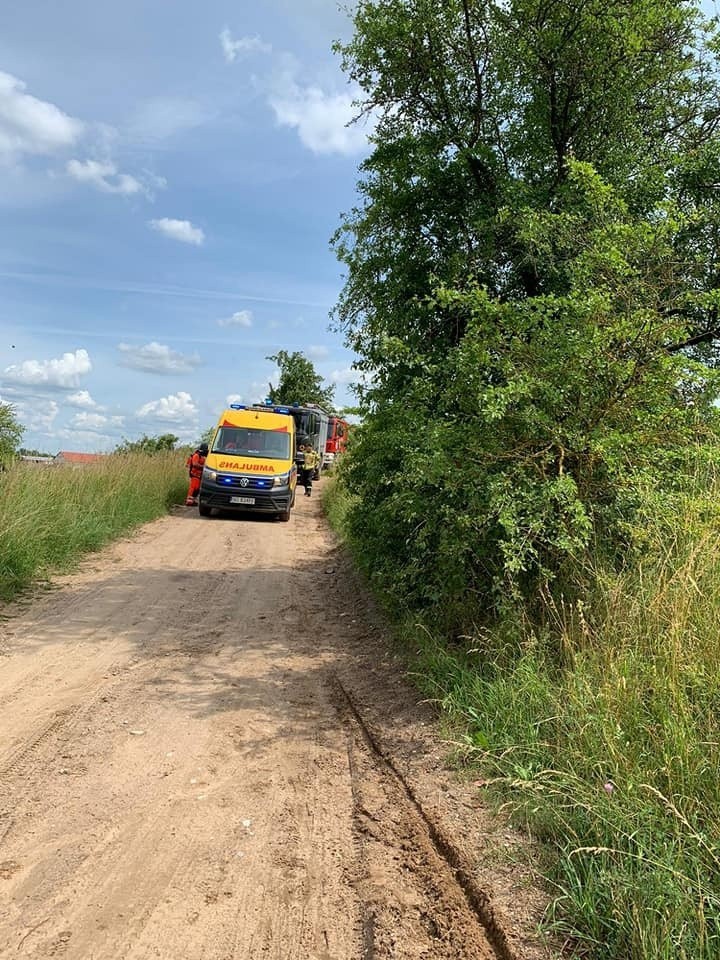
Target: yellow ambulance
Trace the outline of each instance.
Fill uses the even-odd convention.
[[[289,408],[278,406],[254,408],[233,404],[220,415],[204,466],[198,501],[200,516],[210,516],[213,510],[259,512],[276,515],[280,521],[288,522],[295,499],[297,469],[295,463],[295,422]]]

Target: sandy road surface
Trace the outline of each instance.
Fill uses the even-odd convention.
[[[363,597],[346,585],[345,569],[315,502],[300,499],[290,524],[239,518],[201,520],[193,510],[164,518],[87,562],[84,569],[41,598],[8,611],[0,632],[0,956],[86,960],[245,960],[371,960],[375,958],[486,958],[530,955],[521,940],[505,940],[468,865],[475,854],[448,838],[477,831],[476,817],[441,767],[427,714],[396,675]]]

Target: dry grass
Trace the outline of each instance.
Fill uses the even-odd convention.
[[[135,526],[165,513],[169,505],[181,501],[185,493],[187,480],[181,455],[176,452],[153,454],[111,455],[96,463],[80,466],[42,466],[20,463],[0,476],[0,597],[8,599],[38,578],[45,577],[54,570],[65,569],[85,553],[97,549],[110,540]]]

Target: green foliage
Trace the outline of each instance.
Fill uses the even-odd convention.
[[[138,439],[133,441],[126,439],[119,445],[116,448],[114,452],[119,454],[140,453],[151,454],[173,450],[179,442],[179,438],[172,434],[165,434],[152,437],[145,435]]]
[[[501,298],[556,291],[553,275],[545,273],[520,233],[510,228],[517,208],[557,209],[572,158],[592,164],[605,181],[619,189],[635,214],[649,213],[670,196],[689,214],[684,233],[677,236],[676,290],[712,289],[718,285],[718,201],[714,173],[718,152],[717,121],[718,81],[713,67],[715,39],[697,4],[678,0],[569,4],[548,0],[417,2],[402,0],[364,0],[357,6],[355,38],[341,49],[346,70],[365,92],[364,104],[379,116],[374,152],[362,166],[361,205],[347,215],[335,239],[337,253],[348,268],[348,278],[335,317],[380,383],[401,383],[414,372],[396,358],[389,364],[383,339],[390,334],[411,350],[437,356],[463,336],[463,326],[417,309],[418,300],[431,293],[437,282],[464,288],[470,278]],[[694,334],[718,331],[711,306],[691,313]]]
[[[687,443],[703,438],[711,446],[715,441],[717,377],[698,361],[666,349],[667,339],[683,337],[684,320],[665,316],[664,277],[674,266],[674,238],[685,222],[682,214],[659,216],[652,222],[634,216],[588,165],[571,162],[562,213],[516,210],[514,228],[544,261],[543,272],[563,273],[562,292],[502,301],[476,285],[461,291],[441,287],[422,307],[464,328],[462,340],[439,361],[413,356],[422,373],[391,398],[376,390],[372,414],[357,435],[346,472],[348,485],[360,497],[349,518],[353,533],[378,578],[399,578],[406,602],[416,606],[439,605],[450,628],[458,629],[510,601],[523,601],[531,613],[548,588],[576,595],[584,587],[583,565],[590,543],[619,558],[639,542],[634,517],[650,487],[670,497],[682,474]],[[408,348],[388,337],[385,356],[409,358]]]
[[[436,604],[452,630],[511,601],[540,616],[545,592],[581,591],[589,544],[618,559],[636,542],[639,489],[673,490],[677,458],[687,442],[716,442],[715,379],[704,363],[718,333],[720,211],[711,173],[720,150],[715,118],[720,89],[711,65],[716,39],[696,4],[677,0],[571,5],[545,0],[503,2],[364,0],[356,7],[356,37],[341,49],[346,67],[379,117],[374,152],[363,164],[362,205],[348,215],[334,242],[349,275],[335,315],[371,377],[362,397],[366,413],[348,478],[359,499],[351,524],[376,575],[397,577],[409,606]]]
[[[716,714],[717,512],[703,491],[689,498],[694,472],[719,463],[716,350],[720,335],[719,79],[715,61],[720,39],[695,0],[563,3],[558,0],[359,0],[353,40],[340,48],[347,72],[363,91],[362,105],[378,118],[372,155],[363,163],[359,205],[347,215],[333,242],[348,277],[334,316],[370,377],[362,392],[363,422],[343,463],[329,505],[369,575],[400,612],[431,625],[436,637],[426,665],[445,704],[465,717],[476,753],[495,767],[530,828],[558,848],[558,918],[593,955],[607,960],[718,956],[720,948],[716,855],[720,839],[714,826]],[[703,556],[672,535],[684,521],[699,535]],[[474,655],[465,656],[461,637],[472,636]]]
[[[399,614],[399,628],[416,682],[452,723],[459,759],[483,784],[483,799],[491,799],[542,844],[540,863],[552,898],[547,923],[577,956],[606,960],[712,960],[720,954],[720,824],[715,812],[720,804],[720,649],[716,640],[720,613],[720,473],[717,466],[693,469],[705,454],[689,448],[681,473],[685,484],[668,500],[651,490],[639,492],[648,509],[637,519],[645,535],[645,556],[619,570],[599,561],[588,568],[583,598],[549,603],[546,623],[538,630],[524,618],[505,619],[448,642],[434,608],[426,618]],[[335,478],[322,499],[337,530],[347,535],[356,497]],[[381,599],[398,615],[396,581],[386,579]],[[354,539],[357,559],[364,559]]]
[[[269,397],[274,404],[291,405],[296,402],[301,405],[316,404],[328,410],[332,410],[333,404],[334,386],[322,387],[323,378],[316,372],[312,362],[305,357],[302,352],[289,353],[281,349],[277,354],[266,358],[277,365],[280,371],[278,387],[269,386]]]
[[[338,471],[342,467],[337,467],[322,486],[321,495],[323,508],[331,524],[339,533],[346,529],[348,515],[356,498],[349,494],[345,485],[338,480]]]
[[[591,543],[612,559],[634,546],[641,489],[673,490],[677,460],[687,442],[716,442],[715,379],[704,362],[718,331],[720,211],[711,173],[720,150],[716,119],[720,88],[711,66],[717,40],[696,3],[668,0],[572,5],[546,0],[420,2],[361,0],[355,15],[356,36],[341,48],[345,67],[379,118],[373,154],[363,163],[362,204],[347,216],[334,241],[349,275],[335,316],[372,377],[362,396],[366,414],[348,478],[360,499],[351,522],[372,570],[398,578],[409,606],[437,604],[452,630],[510,601],[539,616],[546,590],[575,594],[583,589],[583,565]]]
[[[594,567],[584,601],[554,608],[556,639],[523,629],[523,657],[509,663],[500,633],[484,633],[451,650],[430,633],[408,626],[409,637],[422,660],[417,674],[428,693],[439,700],[460,726],[466,762],[480,765],[499,803],[546,845],[548,877],[555,895],[549,919],[561,936],[577,943],[579,955],[608,960],[710,960],[720,954],[720,830],[715,812],[720,802],[720,789],[715,772],[720,761],[720,669],[716,628],[720,615],[720,481],[704,476],[696,490],[677,495],[671,507],[645,519],[652,547],[645,559],[619,574],[606,567]],[[566,668],[558,671],[555,650],[558,641],[565,653]]]
[[[97,549],[115,537],[166,512],[170,504],[183,502],[188,478],[180,457],[167,450],[148,457],[146,452],[125,453],[106,457],[81,467],[18,463],[0,477],[0,598],[8,599],[38,578],[69,567],[84,553]]]
[[[0,465],[4,466],[10,463],[17,454],[20,441],[24,431],[17,419],[13,408],[10,404],[0,403]]]

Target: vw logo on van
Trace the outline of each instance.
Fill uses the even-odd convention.
[[[243,476],[240,480],[240,485],[244,487],[247,487],[249,483],[249,478]]]

